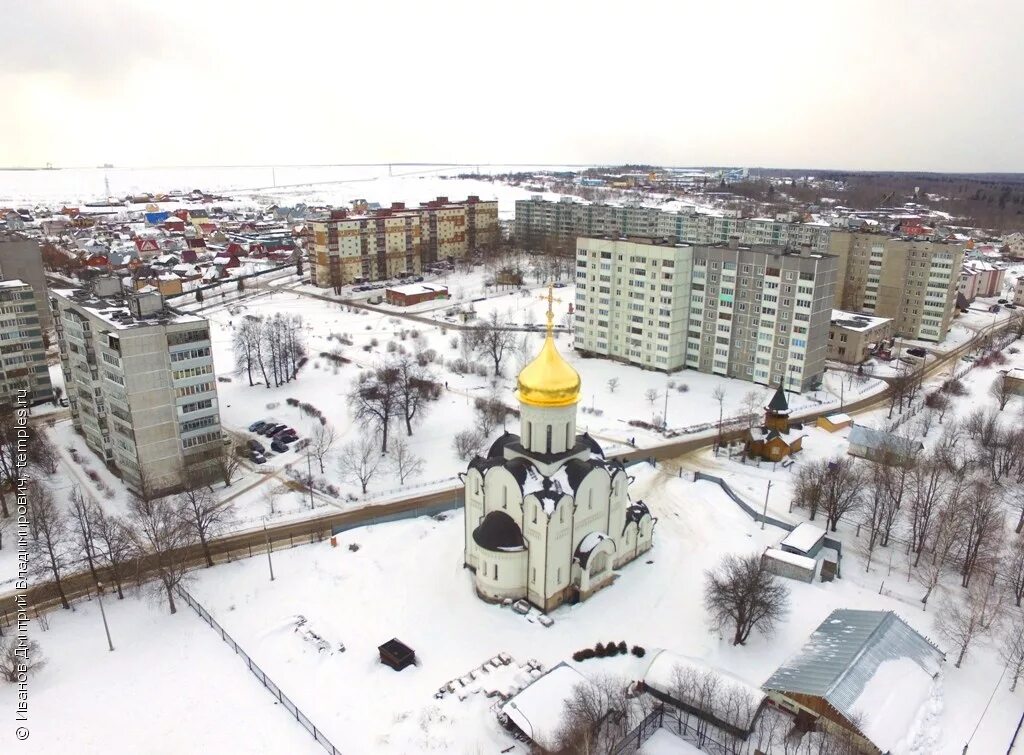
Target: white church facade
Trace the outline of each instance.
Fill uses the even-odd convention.
[[[475,457],[464,474],[465,566],[474,572],[476,590],[484,600],[525,599],[546,612],[563,603],[584,600],[616,578],[615,570],[651,548],[655,521],[643,501],[631,502],[629,495],[630,476],[620,461],[606,459],[600,445],[587,434],[576,435],[576,411],[580,390],[579,374],[559,355],[553,339],[553,316],[549,292],[548,333],[540,353],[518,376],[518,397],[521,411],[519,435],[507,432],[493,443],[486,457]]]

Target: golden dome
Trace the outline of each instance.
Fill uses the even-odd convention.
[[[581,383],[578,373],[562,358],[557,349],[550,329],[541,351],[518,375],[518,394],[520,402],[537,407],[560,407],[572,405],[578,401]]]

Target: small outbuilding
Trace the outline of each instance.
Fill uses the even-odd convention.
[[[778,576],[808,583],[812,583],[817,572],[817,563],[816,559],[775,548],[767,548],[762,557],[762,564],[766,570]]]
[[[802,522],[793,529],[781,542],[779,548],[783,551],[793,554],[812,558],[816,557],[822,548],[826,534],[826,530],[809,522]]]
[[[387,304],[398,306],[409,306],[426,301],[448,298],[448,289],[444,285],[428,283],[418,283],[399,286],[389,287],[384,291]]]
[[[381,662],[399,672],[406,667],[415,663],[415,651],[397,639],[393,638],[379,646],[378,649]]]
[[[874,461],[888,459],[898,463],[908,461],[923,449],[923,444],[919,441],[859,425],[854,425],[848,437],[849,444],[848,453],[854,456]]]
[[[573,668],[562,662],[534,681],[502,705],[498,718],[502,725],[539,747],[548,750],[556,749],[564,718],[565,703],[575,696],[577,687],[586,683],[586,679]]]
[[[851,426],[853,423],[852,417],[844,412],[830,415],[819,417],[816,423],[817,427],[827,430],[829,432],[836,432],[841,429]]]

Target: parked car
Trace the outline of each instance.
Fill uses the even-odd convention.
[[[968,355],[964,355],[966,356],[961,357],[962,361],[969,362],[974,362],[976,357]]]
[[[260,453],[260,454],[265,453],[265,447],[258,441],[254,439],[250,439],[248,442],[248,447],[251,452]]]
[[[277,432],[286,428],[286,426],[282,424],[276,425],[271,424],[259,433],[267,437],[271,437]]]
[[[251,432],[258,432],[262,430],[267,425],[266,421],[259,421],[252,424],[247,428]]]
[[[277,437],[281,435],[290,434],[295,434],[295,430],[290,427],[282,427],[282,429],[278,430],[273,433],[273,437]]]
[[[927,352],[924,348],[918,347],[907,348],[907,353],[914,356],[919,357],[926,357]]]
[[[250,455],[250,459],[253,463],[258,464],[262,464],[266,462],[266,457],[262,454],[254,451]]]
[[[271,448],[274,452],[278,453],[282,453],[288,451],[288,446],[280,440],[274,440],[271,444]]]
[[[1004,298],[1001,298],[997,300],[998,305],[999,304],[1004,304],[1004,305],[1008,303],[1008,300]]]

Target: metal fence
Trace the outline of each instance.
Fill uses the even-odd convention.
[[[674,709],[660,706],[649,714],[631,731],[610,748],[609,755],[630,755],[637,752],[648,739],[660,728],[664,728],[700,750],[717,755],[747,755],[755,751],[752,744],[737,737],[725,735],[707,723],[697,719],[695,724],[690,716]]]
[[[179,586],[177,590],[178,596],[186,602],[221,638],[246,664],[252,674],[308,732],[330,755],[340,755],[340,750],[333,745],[322,730],[318,729],[308,716],[303,713],[298,707],[266,674],[195,598],[186,590]]]

